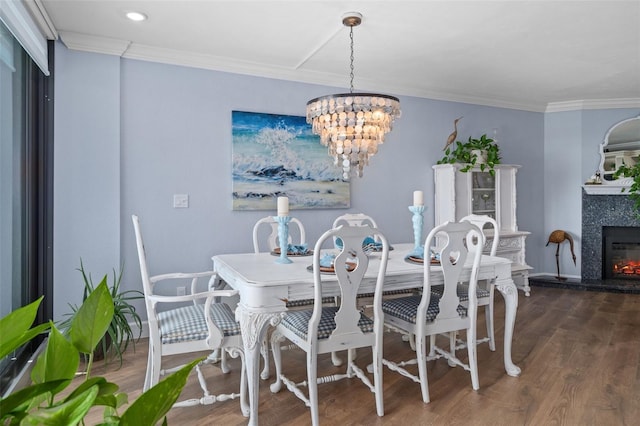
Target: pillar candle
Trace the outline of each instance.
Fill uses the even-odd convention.
[[[278,197],[277,200],[277,215],[280,216],[288,216],[289,214],[289,202],[288,197]]]
[[[413,205],[416,206],[423,206],[424,204],[424,195],[422,191],[414,191],[413,194]]]

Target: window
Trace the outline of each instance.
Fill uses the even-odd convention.
[[[52,318],[53,304],[52,280],[53,174],[53,76],[46,77],[34,63],[4,24],[0,21],[0,316],[4,317],[10,312],[35,300],[41,295],[45,296],[35,323],[45,322]],[[0,395],[11,387],[14,379],[34,352],[42,338],[29,344],[0,361]],[[49,42],[50,56],[53,52],[53,44]]]

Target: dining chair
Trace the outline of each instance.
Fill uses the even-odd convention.
[[[253,238],[254,253],[258,253],[267,251],[272,252],[279,247],[278,230],[279,223],[271,216],[267,216],[258,220],[254,225],[252,234]],[[305,229],[302,223],[299,219],[292,217],[289,225],[298,228],[293,233],[297,233],[299,239],[294,241],[292,237],[292,232],[289,232],[288,239],[288,244],[302,245],[306,244],[306,234]],[[260,375],[263,380],[268,379],[270,375],[269,354],[269,344],[267,339],[262,343],[261,352],[264,365]],[[312,298],[303,300],[287,301],[285,306],[289,309],[307,306],[313,304]],[[334,298],[326,298],[324,303],[334,303]],[[261,241],[261,237],[266,236],[266,242]],[[289,346],[286,346],[281,349],[293,349]],[[267,235],[265,228],[271,228]]]
[[[212,284],[217,278],[217,274],[212,271],[193,273],[170,273],[153,276],[149,275],[145,250],[138,215],[132,215],[149,328],[149,351],[143,391],[147,390],[158,383],[160,376],[179,370],[180,366],[166,369],[162,369],[162,360],[164,356],[193,354],[207,350],[211,354],[195,368],[204,396],[177,402],[173,407],[182,407],[198,405],[207,405],[222,401],[239,398],[243,416],[249,416],[249,407],[246,399],[247,385],[245,373],[243,345],[240,326],[228,304],[216,301],[239,294],[236,290],[212,290]],[[224,351],[234,358],[239,356],[241,361],[240,393],[232,393],[212,395],[209,391],[200,366],[217,362],[214,351]],[[200,280],[208,280],[207,290],[199,291]],[[164,294],[177,294],[179,289],[185,289],[185,295],[171,296]],[[221,362],[221,368],[224,373],[228,373],[229,369]]]
[[[483,280],[478,283],[478,288],[477,292],[478,300],[478,306],[484,306],[487,338],[477,339],[477,344],[488,342],[491,351],[495,351],[494,316],[494,307],[495,279],[491,280]],[[482,252],[486,244],[485,226],[489,224],[493,232],[493,237],[491,247],[489,253],[492,256],[496,256],[499,240],[500,229],[497,221],[490,216],[472,214],[462,218],[461,221],[467,221],[477,226],[482,232],[482,241],[474,240],[471,236],[467,239],[467,243],[472,250],[478,250]],[[469,290],[462,283],[460,291],[464,292]]]
[[[266,251],[272,251],[277,248],[279,248],[278,228],[279,224],[274,220],[273,216],[267,216],[257,221],[254,226],[252,234],[253,240],[254,252],[258,253]],[[306,236],[305,229],[302,223],[299,219],[292,217],[289,226],[290,230],[287,243],[291,244],[293,240],[292,235],[296,233],[299,237],[299,241],[296,243],[301,245],[306,243]],[[261,237],[262,228],[266,228],[268,225],[270,228],[270,232],[266,239],[266,250],[262,250],[260,249],[265,246],[261,243],[260,235]],[[296,230],[292,228],[298,228]]]
[[[472,389],[479,390],[476,339],[477,305],[476,287],[481,255],[480,251],[470,251],[465,242],[469,233],[473,233],[477,239],[482,238],[480,228],[468,222],[447,222],[432,229],[425,240],[425,247],[434,247],[436,235],[440,244],[439,251],[441,261],[436,264],[427,258],[424,262],[423,294],[386,300],[382,303],[385,325],[404,334],[415,335],[416,357],[405,361],[398,361],[385,358],[382,362],[391,370],[420,383],[423,401],[427,404],[430,400],[427,373],[427,361],[444,357],[451,363],[462,367],[471,374]],[[449,341],[450,349],[447,351],[434,344],[427,355],[426,336],[445,334],[462,330],[466,330],[468,359],[466,363],[455,355],[455,341]],[[472,266],[468,284],[468,300],[464,302],[457,290],[458,283],[467,279],[462,275],[468,258],[472,258]],[[432,289],[436,285],[443,286],[440,297],[433,294]],[[417,364],[418,372],[410,371],[405,367]]]
[[[316,243],[313,255],[314,303],[313,308],[288,312],[274,331],[271,340],[277,379],[269,388],[275,393],[281,390],[283,384],[310,408],[312,424],[316,426],[319,422],[318,395],[318,385],[358,376],[375,396],[377,416],[384,416],[382,377],[382,343],[383,325],[381,304],[389,247],[387,240],[378,230],[369,226],[355,226],[341,225],[325,232]],[[361,242],[369,235],[376,235],[383,245],[382,254],[375,272],[376,280],[372,310],[373,318],[366,315],[357,307],[357,295],[370,262]],[[280,344],[286,338],[307,353],[307,380],[301,382],[294,380],[283,372]],[[348,350],[345,374],[334,374],[318,377],[318,355],[330,353],[339,350]],[[373,358],[373,385],[366,373],[355,364],[351,349],[371,347]],[[333,242],[334,237],[340,238],[344,244],[329,266],[321,250],[326,242]],[[338,306],[323,306],[322,299],[327,295],[341,294]],[[333,274],[337,280],[327,279],[324,273]],[[303,390],[303,386],[309,388],[306,396]]]

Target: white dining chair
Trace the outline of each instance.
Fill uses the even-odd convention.
[[[484,306],[487,338],[477,339],[477,344],[488,342],[491,351],[495,351],[494,316],[494,307],[495,279],[491,280],[483,280],[478,283],[478,306]],[[499,244],[500,230],[497,221],[488,215],[480,215],[472,214],[462,218],[461,221],[467,221],[477,226],[482,232],[482,241],[474,240],[471,236],[466,240],[471,250],[475,250],[484,251],[486,243],[486,225],[489,224],[493,232],[492,243],[489,252],[490,256],[496,256],[497,250]]]
[[[254,251],[255,253],[266,252],[273,252],[279,248],[278,223],[272,216],[267,216],[258,220],[255,224],[252,232]],[[290,231],[288,235],[288,244],[302,245],[306,244],[306,232],[303,224],[299,219],[292,217],[289,223]],[[263,360],[263,368],[260,375],[263,380],[269,379],[270,373],[270,367],[269,344],[268,339],[262,343],[261,352]],[[313,304],[312,298],[303,300],[287,301],[286,305],[288,309],[293,309],[306,306]],[[327,298],[324,303],[334,303],[334,298]],[[291,349],[294,347],[287,345],[281,349]],[[292,235],[297,234],[298,239],[293,239]]]
[[[267,216],[257,221],[254,226],[252,232],[254,251],[256,253],[267,251],[272,251],[280,247],[278,233],[278,228],[279,224],[274,220],[273,216]],[[302,223],[299,219],[292,217],[289,223],[289,231],[287,244],[293,244],[293,235],[297,234],[299,238],[296,243],[301,245],[306,243],[306,234],[305,229]],[[261,237],[262,228],[269,228],[269,233],[264,241]]]
[[[203,392],[203,397],[189,399],[176,403],[173,407],[183,407],[197,405],[207,405],[240,397],[241,410],[245,416],[249,416],[249,407],[246,399],[247,385],[245,374],[243,344],[240,327],[230,306],[216,300],[236,296],[239,292],[235,290],[211,290],[212,284],[217,278],[217,274],[213,271],[194,273],[170,273],[153,276],[149,275],[145,250],[138,215],[132,215],[148,320],[149,336],[149,351],[143,391],[147,390],[158,383],[160,376],[178,370],[181,366],[165,369],[161,368],[163,356],[193,354],[206,351],[211,355],[195,367],[199,383]],[[200,366],[219,361],[213,353],[223,351],[234,357],[240,357],[241,365],[240,392],[214,395],[209,392],[205,379]],[[163,294],[176,294],[178,286],[187,289],[188,295],[168,296]],[[209,281],[207,290],[200,291],[198,284],[200,279]],[[230,372],[222,362],[220,367],[224,373]],[[159,287],[163,291],[156,291]]]
[[[479,390],[476,338],[477,306],[476,288],[481,255],[481,251],[470,251],[464,241],[471,231],[478,239],[482,238],[480,228],[468,222],[448,222],[432,229],[425,241],[425,247],[435,246],[436,235],[441,245],[439,251],[441,260],[439,265],[432,264],[428,257],[424,263],[423,294],[385,300],[382,304],[385,325],[404,334],[415,335],[415,358],[401,361],[388,358],[394,354],[388,351],[383,363],[391,370],[420,384],[423,401],[427,404],[430,400],[427,375],[427,361],[444,357],[451,363],[462,367],[470,373],[473,390]],[[429,354],[427,352],[426,338],[440,334],[448,335],[461,330],[466,331],[468,359],[466,363],[456,356],[455,341],[449,340],[449,351],[444,350],[433,342]],[[472,269],[468,284],[468,299],[464,302],[457,290],[468,257],[473,258]],[[434,284],[442,287],[441,296],[435,295],[432,291]],[[417,365],[418,374],[411,370],[407,366]],[[442,276],[442,283],[436,281],[438,276]]]
[[[314,296],[315,303],[311,309],[288,312],[274,331],[271,339],[276,370],[276,382],[269,387],[273,393],[278,392],[283,384],[310,408],[312,424],[319,425],[318,385],[355,377],[359,377],[375,396],[377,416],[384,416],[382,377],[382,342],[383,326],[381,302],[389,248],[386,238],[376,229],[369,226],[355,226],[341,225],[324,233],[316,243],[313,256]],[[377,269],[372,319],[357,307],[357,295],[370,262],[361,242],[369,235],[377,235],[383,246],[382,254]],[[307,379],[303,381],[284,375],[279,342],[287,339],[307,353]],[[318,355],[330,353],[339,350],[347,350],[348,356],[345,373],[318,377]],[[322,267],[332,268],[321,263],[323,256],[322,250],[326,242],[332,242],[335,236],[343,241],[342,247],[333,260],[333,272],[337,280],[338,289],[335,280],[323,280]],[[351,354],[351,349],[371,347],[373,359],[373,385],[366,372],[357,366]],[[321,302],[328,292],[341,294],[338,306],[326,306]],[[303,390],[305,386],[309,390],[306,396]]]

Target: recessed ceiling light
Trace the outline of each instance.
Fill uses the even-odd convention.
[[[127,12],[126,15],[127,18],[133,21],[143,21],[147,19],[147,17],[145,14],[138,12]]]

